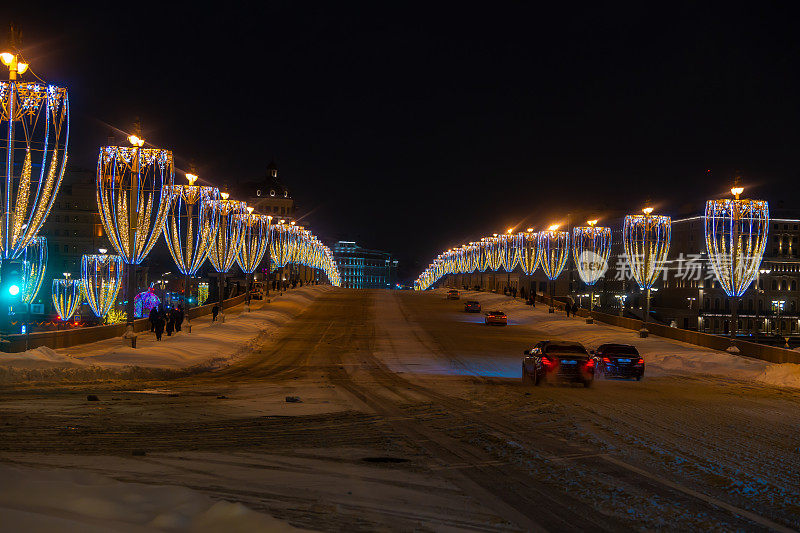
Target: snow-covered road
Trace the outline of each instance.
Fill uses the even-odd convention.
[[[178,379],[154,381],[127,380],[9,385],[0,390],[0,459],[29,467],[57,467],[111,477],[119,481],[184,486],[217,499],[239,502],[299,527],[326,530],[680,530],[790,530],[800,528],[800,390],[764,383],[767,364],[654,338],[640,342],[632,332],[551,315],[492,294],[477,297],[509,313],[509,327],[484,327],[479,316],[463,313],[463,301],[446,301],[437,293],[339,290],[322,293],[313,303],[227,367]],[[622,337],[640,346],[649,365],[642,382],[603,380],[590,389],[565,386],[525,387],[518,380],[522,351],[540,339],[556,337],[578,339],[592,346]],[[99,395],[99,402],[86,402],[88,393]]]

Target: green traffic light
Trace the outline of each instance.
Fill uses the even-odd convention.
[[[20,291],[20,287],[16,284],[12,284],[9,288],[8,290],[10,295],[14,296],[18,295]]]

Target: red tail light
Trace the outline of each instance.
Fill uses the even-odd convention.
[[[594,366],[594,360],[590,359],[585,363],[585,367],[588,369],[592,369]]]
[[[543,365],[547,366],[551,366],[553,363],[546,357],[542,357],[541,360]]]
[[[639,364],[644,364],[643,358],[639,358],[638,362],[636,363]]]
[[[607,363],[611,363],[611,362],[610,358],[606,357],[604,357],[602,358],[603,362]]]

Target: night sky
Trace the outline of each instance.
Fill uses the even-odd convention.
[[[273,157],[312,229],[325,240],[344,239],[395,253],[409,279],[442,249],[513,225],[542,227],[574,210],[595,210],[599,217],[638,210],[649,196],[663,214],[698,213],[708,197],[723,195],[738,170],[749,193],[791,207],[798,200],[798,45],[796,12],[754,3],[749,7],[724,2],[714,7],[675,3],[612,10],[566,2],[563,9],[484,2],[480,7],[374,2],[373,7],[289,2],[230,9],[225,2],[208,11],[197,2],[175,9],[163,4],[120,3],[81,12],[68,6],[11,13],[10,19],[23,31],[23,52],[40,78],[69,87],[71,106],[70,163],[91,168],[112,127],[128,131],[138,115],[149,143],[173,150],[182,171],[193,159],[203,180],[218,186],[259,178]]]

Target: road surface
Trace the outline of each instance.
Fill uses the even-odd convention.
[[[723,377],[684,374],[648,376],[641,382],[602,380],[589,389],[570,386],[523,387],[519,379],[522,351],[545,337],[534,322],[516,323],[511,313],[509,327],[484,327],[480,316],[462,313],[463,302],[445,300],[436,293],[340,290],[326,293],[273,338],[223,370],[161,382],[108,381],[100,383],[25,384],[0,389],[0,460],[28,466],[57,466],[88,470],[126,481],[182,485],[224,500],[237,501],[303,528],[335,531],[410,530],[544,531],[629,530],[797,530],[800,525],[800,393]],[[101,401],[86,402],[86,394],[96,394]]]

